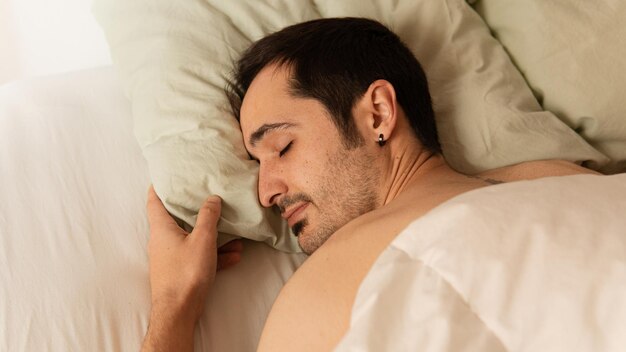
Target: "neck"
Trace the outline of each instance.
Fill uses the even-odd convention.
[[[429,152],[413,146],[408,146],[392,158],[391,165],[386,169],[391,171],[387,175],[386,187],[384,188],[383,199],[383,206],[391,202],[409,187],[432,179],[442,172],[446,173],[453,172],[446,163],[442,155]]]

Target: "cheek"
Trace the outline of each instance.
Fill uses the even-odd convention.
[[[297,146],[297,151],[290,155],[287,164],[293,179],[298,181],[299,184],[306,185],[310,185],[314,183],[314,180],[318,178],[321,173],[320,170],[324,170],[323,158],[320,158],[320,148],[311,143],[310,145]]]
[[[336,161],[342,158],[337,155],[342,154],[333,141],[325,138],[312,138],[304,145],[298,146],[297,152],[290,156],[289,165],[291,181],[294,193],[304,193],[310,197],[315,203],[324,203],[328,201],[328,197],[332,197],[333,190],[329,188],[336,182],[338,168],[337,164],[345,163],[347,160]]]
[[[305,159],[300,161],[299,160],[297,167],[293,169],[297,171],[293,174],[293,178],[294,182],[300,190],[299,191],[309,194],[311,196],[313,196],[320,177],[319,173],[320,165],[309,159]]]
[[[308,171],[305,182],[311,197],[325,207],[328,207],[330,202],[335,198],[341,197],[341,191],[342,187],[341,182],[344,177],[341,165],[336,160],[330,153],[323,153],[324,158],[317,160],[310,160],[306,168]]]

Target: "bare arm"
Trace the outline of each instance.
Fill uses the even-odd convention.
[[[209,197],[205,202],[199,212],[194,230],[190,234],[180,228],[165,208],[151,186],[148,193],[147,209],[150,226],[150,238],[148,248],[150,262],[151,312],[148,329],[141,348],[141,352],[158,351],[193,351],[194,335],[195,326],[203,311],[206,297],[215,279],[216,271],[234,265],[239,261],[242,248],[242,241],[233,241],[217,249],[216,239],[217,235],[216,225],[221,211],[221,199],[215,196]]]
[[[155,351],[193,351],[195,322],[194,318],[186,313],[182,310],[178,311],[170,307],[167,309],[156,309],[154,305],[151,312],[150,322],[145,336],[141,350],[142,352]]]

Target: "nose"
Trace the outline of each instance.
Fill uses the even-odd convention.
[[[270,207],[276,204],[279,197],[287,192],[287,186],[284,181],[281,171],[274,167],[271,162],[269,163],[261,163],[259,169],[258,189],[260,202],[265,207]]]

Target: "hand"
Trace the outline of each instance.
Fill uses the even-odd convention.
[[[146,339],[150,336],[154,337],[159,334],[150,329],[167,330],[167,334],[176,334],[173,329],[179,329],[181,334],[193,338],[193,330],[197,321],[202,314],[207,294],[214,281],[217,270],[225,269],[239,262],[243,244],[240,240],[232,241],[218,249],[216,244],[217,230],[216,226],[221,212],[221,199],[216,196],[209,196],[201,208],[196,221],[196,225],[191,233],[184,231],[169,214],[151,185],[148,192],[147,210],[150,227],[150,237],[148,248],[150,263],[150,278],[152,307],[149,330]],[[161,347],[167,343],[161,342]]]

